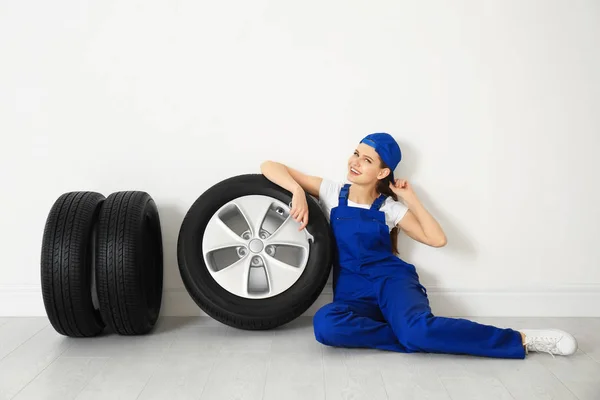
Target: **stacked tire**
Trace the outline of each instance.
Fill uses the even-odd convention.
[[[162,302],[163,260],[161,225],[156,204],[148,193],[139,191],[126,191],[113,193],[107,198],[98,192],[67,192],[59,197],[53,205],[47,218],[42,239],[41,270],[42,295],[46,312],[54,329],[62,335],[73,337],[92,337],[101,333],[107,328],[112,332],[124,335],[139,335],[149,333],[156,323]]]

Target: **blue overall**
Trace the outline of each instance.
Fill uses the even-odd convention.
[[[379,210],[386,197],[382,195],[367,209],[348,206],[348,194],[350,185],[346,184],[340,193],[338,206],[332,209],[330,218],[337,249],[337,259],[334,265],[334,301],[322,307],[314,316],[314,331],[316,339],[322,344],[341,347],[370,348],[408,353],[413,352],[449,353],[504,358],[525,358],[525,352],[519,332],[476,323],[468,320],[433,316],[428,301],[426,290],[420,283],[414,265],[405,262],[393,254],[390,236],[384,213]]]

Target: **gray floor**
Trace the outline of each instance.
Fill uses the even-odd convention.
[[[314,341],[310,317],[303,317],[281,329],[263,332],[251,332],[232,329],[206,317],[196,318],[162,318],[152,334],[142,337],[124,337],[112,335],[88,339],[70,339],[58,335],[44,318],[0,318],[0,399],[162,399],[278,399],[460,399],[600,399],[600,318],[473,318],[479,322],[510,327],[557,327],[570,330],[579,339],[580,349],[574,357],[553,357],[547,354],[530,354],[526,360],[502,360],[463,356],[424,354],[402,354],[371,350],[348,350],[325,347]]]

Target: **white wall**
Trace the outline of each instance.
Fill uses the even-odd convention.
[[[600,169],[600,7],[597,1],[348,1],[140,1],[127,0],[95,2],[32,0],[0,4],[0,180],[0,315],[44,315],[39,286],[39,254],[43,225],[52,203],[63,191],[96,190],[107,195],[116,190],[147,190],[158,202],[163,223],[166,261],[164,314],[199,314],[183,288],[177,268],[175,248],[179,226],[189,206],[206,188],[232,175],[258,172],[260,162],[270,157],[311,173],[343,180],[347,157],[364,134],[383,130],[395,134],[406,155],[396,174],[411,179],[423,201],[447,230],[449,245],[438,250],[401,239],[403,257],[416,264],[439,315],[600,315],[600,257],[600,195],[597,173]],[[331,297],[327,290],[316,307]]]

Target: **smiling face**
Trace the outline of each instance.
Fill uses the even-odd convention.
[[[360,143],[352,155],[348,160],[348,173],[347,177],[350,182],[360,184],[365,184],[376,183],[377,180],[386,177],[390,172],[389,168],[381,169],[381,160],[374,148],[364,143]]]

